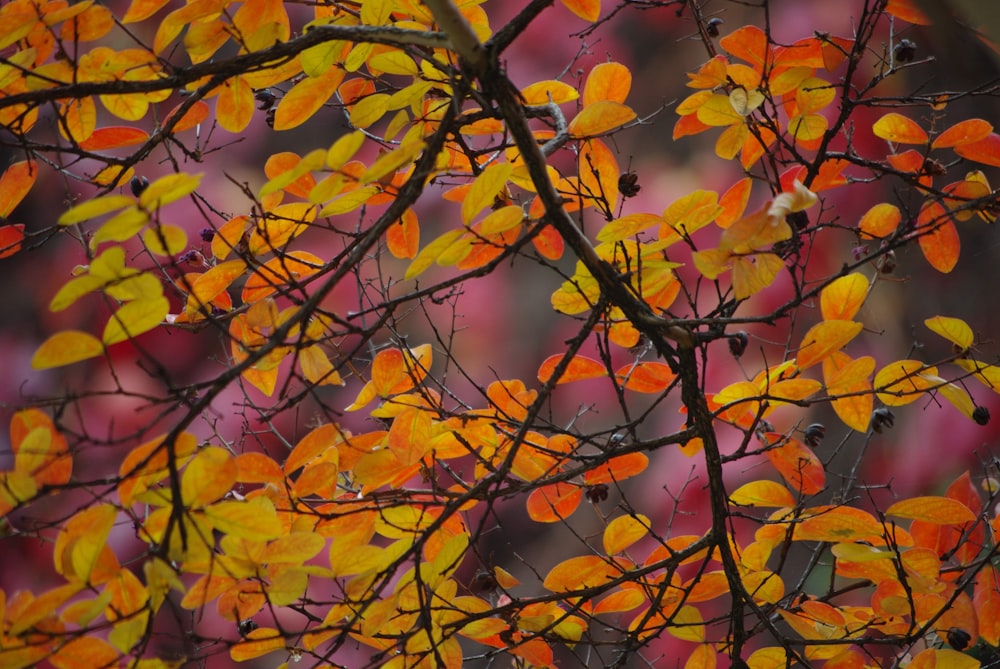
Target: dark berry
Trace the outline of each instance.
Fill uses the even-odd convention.
[[[747,333],[743,331],[728,336],[728,344],[730,352],[734,357],[738,358],[743,355],[749,342]]]
[[[887,407],[881,407],[874,410],[871,419],[871,426],[873,431],[880,434],[885,430],[893,427],[895,416]]]
[[[894,57],[897,62],[902,63],[908,63],[913,61],[916,56],[917,44],[909,39],[902,39],[894,46]]]
[[[813,448],[818,447],[824,438],[826,429],[824,425],[819,423],[813,423],[806,427],[804,434],[804,442],[809,446]]]
[[[587,487],[584,494],[590,502],[595,503],[595,504],[607,500],[609,495],[608,486],[605,484],[598,484]]]
[[[135,197],[139,197],[143,191],[149,186],[149,180],[145,177],[133,176],[129,183],[130,190]]]
[[[705,28],[708,35],[712,38],[717,38],[719,35],[719,28],[724,22],[722,18],[714,17],[707,21]]]
[[[987,407],[981,406],[976,406],[972,414],[973,420],[978,424],[983,426],[987,425],[990,419],[990,413]]]

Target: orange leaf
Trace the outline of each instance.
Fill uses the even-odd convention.
[[[665,391],[673,382],[676,376],[667,364],[656,362],[640,362],[622,367],[616,373],[616,377],[624,388],[643,393],[659,393]]]
[[[676,121],[673,131],[672,138],[676,140],[688,135],[695,135],[710,129],[711,126],[699,120],[696,113],[693,113],[688,115],[682,116]]]
[[[540,222],[535,225],[543,225],[542,229],[533,237],[532,241],[533,245],[540,255],[549,260],[559,260],[562,256],[564,252],[564,240],[554,227],[544,222]]]
[[[4,258],[18,253],[21,249],[21,244],[24,238],[24,224],[12,224],[0,226],[0,258]]]
[[[561,384],[576,381],[607,376],[607,370],[601,362],[584,356],[576,355],[570,361],[563,375],[558,379],[557,384]],[[565,356],[560,354],[556,354],[549,357],[543,362],[538,371],[537,377],[542,383],[547,383],[558,365]]]
[[[584,483],[589,486],[619,482],[643,472],[648,467],[649,457],[642,453],[630,453],[612,458],[606,463],[588,471],[584,475]]]
[[[607,133],[635,119],[637,115],[630,107],[621,103],[612,101],[599,101],[583,108],[569,124],[568,129],[569,134],[578,138],[595,136]]]
[[[193,284],[189,301],[189,306],[195,311],[211,303],[213,299],[228,288],[231,283],[245,271],[247,264],[241,259],[220,263],[196,279]]]
[[[600,18],[601,0],[561,0],[564,6],[580,18],[590,22],[595,22]]]
[[[283,294],[293,291],[301,292],[303,288],[302,281],[315,274],[323,267],[324,263],[320,258],[308,252],[297,250],[270,260],[257,268],[248,278],[243,288],[242,299],[244,303],[256,302],[279,291]]]
[[[880,203],[869,209],[862,217],[858,226],[861,239],[882,239],[891,235],[896,229],[902,218],[900,210],[894,205],[886,203]]]
[[[822,491],[825,485],[825,473],[822,463],[813,451],[800,442],[777,433],[767,433],[766,437],[770,443],[785,442],[781,445],[767,451],[767,455],[772,464],[778,472],[793,489],[804,495],[811,495]]]
[[[387,248],[394,257],[401,259],[411,259],[415,258],[419,249],[420,230],[417,217],[412,209],[407,209],[396,223],[390,226],[386,233]]]
[[[806,510],[812,513],[795,526],[793,538],[798,541],[817,541],[834,543],[863,540],[870,541],[875,537],[880,537],[884,531],[882,524],[870,513],[853,507],[840,506],[838,507],[820,507]]]
[[[555,522],[568,518],[578,507],[582,499],[583,491],[581,487],[564,483],[557,483],[552,485],[537,488],[530,493],[526,502],[527,511],[530,518],[536,522],[550,523]]]
[[[264,165],[264,171],[269,180],[277,180],[280,176],[290,173],[300,165],[303,159],[297,154],[293,152],[280,152],[269,156]],[[315,179],[311,173],[307,171],[290,183],[280,186],[281,189],[304,199],[309,199],[310,193],[316,185]],[[309,167],[308,162],[300,168],[300,170]],[[282,183],[283,184],[293,175],[289,175]]]
[[[831,396],[844,395],[833,400],[832,405],[838,416],[848,427],[860,432],[866,431],[870,421],[874,400],[870,392],[872,388],[870,377],[874,370],[875,360],[868,356],[854,360],[842,352],[836,352],[823,360],[823,373],[828,392]]]
[[[951,498],[938,496],[926,496],[905,499],[893,504],[886,510],[885,514],[905,518],[919,520],[931,523],[944,525],[959,524],[975,522],[977,516],[964,504]]]
[[[208,104],[199,100],[192,105],[176,123],[172,131],[176,133],[191,129],[202,123],[208,118],[210,111]],[[164,125],[168,122],[179,112],[182,105],[177,105],[168,113],[163,122]]]
[[[989,133],[986,137],[977,141],[958,145],[954,147],[955,153],[969,160],[992,166],[1000,166],[1000,136],[996,133]]]
[[[878,137],[894,143],[911,144],[925,144],[928,140],[928,135],[916,122],[895,112],[890,112],[881,117],[872,127],[873,133]]]
[[[901,406],[914,401],[932,385],[923,375],[937,376],[936,368],[915,360],[899,360],[885,366],[875,375],[874,386],[878,393],[879,400],[890,406]]]
[[[122,21],[124,24],[139,22],[148,18],[154,14],[167,4],[170,0],[134,0],[128,6]]]
[[[936,137],[931,144],[931,149],[948,148],[973,143],[984,139],[993,131],[993,126],[988,122],[982,119],[975,118],[961,121],[951,126]]]
[[[800,369],[805,369],[821,361],[834,352],[839,350],[856,336],[863,328],[862,323],[848,320],[827,320],[815,325],[804,335],[797,354],[797,363]]]
[[[624,103],[631,89],[632,73],[626,66],[616,62],[608,62],[599,64],[593,68],[587,78],[584,88],[582,103],[584,107],[599,101],[609,101]]]
[[[248,126],[256,109],[253,91],[242,76],[236,76],[225,81],[219,90],[216,106],[216,114],[219,125],[224,129],[232,133],[240,133]]]
[[[913,24],[922,25],[931,25],[930,19],[919,9],[918,9],[914,0],[888,0],[885,9],[886,12],[899,19]]]
[[[751,191],[752,181],[750,177],[746,177],[738,181],[723,194],[718,203],[722,210],[716,218],[716,224],[721,228],[727,228],[741,217],[745,211]]]
[[[288,130],[299,126],[317,113],[334,93],[339,85],[343,82],[346,72],[343,68],[334,66],[326,69],[319,77],[307,77],[293,86],[283,97],[275,110],[274,125],[274,130]]]
[[[961,244],[956,227],[947,215],[942,205],[937,202],[928,202],[922,208],[917,220],[918,241],[920,248],[930,265],[942,273],[949,273],[956,265],[960,254]]]
[[[621,575],[622,571],[616,564],[606,558],[594,555],[589,555],[567,559],[553,567],[546,576],[542,586],[553,592],[566,592],[604,585],[609,581]]]
[[[619,194],[618,185],[620,173],[618,164],[613,153],[608,148],[605,143],[598,139],[592,139],[585,142],[579,154],[579,174],[581,191],[585,197],[592,198],[597,206],[603,211],[614,213],[616,208]]]
[[[1000,574],[995,566],[987,565],[976,574],[974,592],[973,603],[979,619],[980,635],[985,642],[993,646],[1000,645]]]
[[[767,62],[770,52],[770,48],[767,37],[763,30],[755,26],[746,25],[723,37],[719,41],[719,45],[734,57],[739,58],[750,64],[757,73],[762,72]]]
[[[29,161],[20,161],[9,166],[0,178],[0,219],[7,218],[28,193],[34,184],[38,173],[38,167],[36,163]],[[12,243],[0,236],[0,252]],[[9,256],[17,250],[5,253]],[[23,232],[23,225],[20,230]]]
[[[143,143],[149,138],[148,133],[138,128],[123,126],[113,126],[96,129],[88,139],[80,143],[81,148],[88,151],[97,151],[118,148]]]
[[[820,297],[821,301],[821,311],[823,319],[827,321],[838,320],[850,321],[855,316],[867,297],[869,285],[868,279],[862,274],[856,272],[839,278],[822,290]]]

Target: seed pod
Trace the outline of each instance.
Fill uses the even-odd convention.
[[[207,227],[200,230],[199,235],[202,240],[207,243],[211,242],[214,238],[215,234],[215,230],[211,227]]]
[[[237,626],[240,636],[245,637],[251,632],[257,629],[258,627],[257,623],[252,618],[248,618],[238,622]]]
[[[887,407],[881,407],[874,410],[871,419],[871,427],[873,431],[880,434],[886,429],[892,429],[894,422],[895,416]]]
[[[987,407],[981,406],[976,406],[972,414],[973,420],[978,424],[983,426],[987,425],[990,419],[990,413]]]
[[[804,443],[813,448],[817,448],[821,443],[823,438],[824,438],[826,429],[824,425],[819,423],[813,423],[806,427],[804,434]]]
[[[262,89],[255,92],[254,96],[257,101],[257,106],[258,110],[266,111],[271,109],[274,106],[276,99],[275,95],[268,89]]]
[[[707,21],[705,26],[706,32],[711,38],[717,38],[719,35],[719,28],[724,22],[722,18],[714,17]]]
[[[946,634],[947,641],[951,647],[958,651],[961,651],[968,647],[971,640],[971,635],[966,631],[956,627],[951,627]]]
[[[744,331],[740,331],[732,335],[729,335],[728,340],[728,344],[730,352],[735,358],[740,358],[744,353],[749,342],[747,333]]]
[[[130,189],[132,193],[135,197],[139,197],[144,190],[149,186],[149,180],[145,177],[133,176],[129,183]]]
[[[901,39],[895,46],[893,52],[895,60],[899,63],[908,63],[913,61],[916,56],[917,44],[911,40],[907,39]]]
[[[602,483],[587,487],[584,494],[590,502],[595,504],[607,500],[609,495],[608,486]]]
[[[626,198],[630,198],[636,196],[642,188],[637,182],[639,177],[633,172],[626,172],[619,177],[618,184],[618,191]]]
[[[483,569],[476,573],[470,586],[474,592],[486,593],[491,592],[497,589],[498,583],[494,575],[491,571]]]

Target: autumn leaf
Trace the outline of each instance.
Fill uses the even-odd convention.
[[[582,138],[598,136],[609,132],[634,120],[637,115],[630,107],[618,102],[607,100],[601,100],[583,108],[569,124],[568,131],[572,137]]]

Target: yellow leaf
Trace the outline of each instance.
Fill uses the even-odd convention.
[[[696,114],[699,121],[708,126],[719,127],[732,125],[745,122],[743,117],[734,109],[730,99],[727,95],[717,93],[710,96],[697,110]]]
[[[405,272],[404,279],[411,279],[420,275],[428,268],[435,263],[439,256],[467,231],[463,228],[448,231],[430,243],[420,251]]]
[[[823,360],[834,352],[838,351],[855,337],[863,328],[862,323],[846,320],[826,320],[814,326],[804,335],[797,354],[797,361],[799,368],[803,370]]]
[[[344,135],[338,138],[330,147],[327,152],[326,159],[326,166],[332,170],[340,170],[347,162],[351,160],[364,143],[365,135],[362,131],[358,130]]]
[[[103,223],[94,234],[93,241],[98,244],[108,241],[116,241],[120,242],[132,239],[150,221],[150,214],[134,205],[123,210]]]
[[[202,177],[201,173],[196,174],[176,173],[163,176],[149,184],[142,192],[139,197],[139,206],[147,211],[151,212],[180,199],[194,192],[199,185]]]
[[[937,496],[926,496],[905,499],[891,505],[886,511],[887,515],[945,525],[971,523],[976,521],[976,515],[966,505],[952,498]]]
[[[143,242],[152,253],[162,256],[175,256],[181,253],[187,246],[187,234],[184,229],[178,226],[169,224],[161,224],[147,230],[142,235]]]
[[[922,376],[926,375],[937,377],[937,369],[916,360],[899,360],[885,366],[876,374],[873,385],[880,401],[889,406],[900,406],[913,402],[934,385]]]
[[[867,295],[869,287],[869,281],[861,274],[856,272],[837,279],[822,290],[820,297],[822,318],[827,321],[838,320],[851,321],[862,305]]]
[[[237,465],[235,460],[227,450],[217,447],[207,447],[200,450],[186,467],[181,478],[181,497],[188,508],[199,508],[218,500],[231,490],[237,479]]]
[[[57,221],[59,225],[70,225],[89,220],[134,204],[134,199],[124,195],[108,195],[88,200],[72,208],[61,215]]]
[[[745,506],[772,507],[781,508],[795,506],[795,500],[790,491],[782,484],[772,481],[761,480],[763,481],[755,481],[745,484],[733,492],[730,496],[730,503]]]
[[[475,179],[462,202],[462,221],[467,224],[481,211],[488,206],[492,205],[496,198],[501,192],[510,178],[513,168],[510,163],[493,163],[487,167]]]
[[[576,100],[580,96],[575,88],[563,82],[551,80],[534,83],[522,89],[521,96],[525,104],[530,106],[545,105],[550,103],[561,104]]]
[[[360,183],[367,184],[390,176],[400,168],[411,163],[416,157],[425,148],[426,144],[423,140],[416,140],[404,141],[402,145],[390,152],[381,155],[365,172],[359,179]]]
[[[596,102],[584,108],[569,124],[568,131],[571,136],[579,138],[601,135],[609,132],[635,119],[637,115],[630,107],[618,102],[606,100]]]
[[[230,657],[235,662],[242,662],[260,657],[274,651],[285,650],[288,644],[277,629],[261,627],[253,630],[247,634],[243,640],[233,645],[230,649]]]
[[[105,345],[109,346],[135,337],[154,328],[163,322],[169,310],[169,300],[161,295],[156,297],[135,300],[122,305],[108,320],[102,338]]]
[[[735,296],[738,300],[745,299],[768,287],[784,267],[784,261],[777,255],[770,253],[759,253],[752,257],[736,257],[733,261],[733,285]]]
[[[310,118],[323,107],[343,81],[346,73],[341,67],[328,67],[321,75],[314,77],[308,77],[296,84],[283,97],[275,110],[274,121],[274,129],[279,131],[291,129],[299,126]]]
[[[954,344],[961,351],[966,351],[974,344],[974,335],[972,330],[967,323],[960,319],[942,316],[936,316],[925,320],[925,324],[929,329],[943,337]]]
[[[637,541],[649,534],[651,526],[648,518],[640,513],[635,516],[621,516],[611,521],[605,529],[603,536],[603,545],[606,554],[610,556],[622,552]]]
[[[45,369],[67,365],[101,355],[105,349],[100,340],[85,332],[72,330],[57,333],[48,338],[36,351],[32,359],[32,368],[37,369]]]
[[[246,539],[257,541],[265,541],[277,538],[283,534],[282,525],[271,501],[263,497],[256,497],[246,501],[221,501],[204,508],[204,514],[214,528],[222,532]]]

